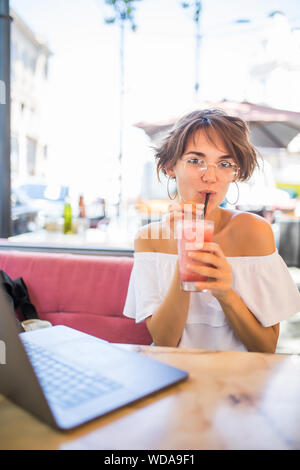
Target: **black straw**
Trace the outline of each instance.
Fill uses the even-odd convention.
[[[206,193],[205,201],[204,205],[204,209],[203,214],[205,218],[207,207],[208,202],[210,194],[210,193]]]

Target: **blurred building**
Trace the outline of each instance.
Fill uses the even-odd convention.
[[[44,106],[48,76],[48,64],[51,53],[46,43],[34,33],[24,21],[11,8],[10,13],[13,19],[11,31],[11,173],[13,181],[18,178],[22,179],[31,176],[43,176],[47,157],[47,140],[44,119]]]
[[[274,11],[269,14],[264,27],[254,33],[253,40],[256,44],[255,51],[249,65],[249,83],[247,89],[247,99],[250,101],[258,102],[279,108],[299,111],[300,107],[299,82],[300,80],[300,29],[291,26],[287,17],[282,11]]]

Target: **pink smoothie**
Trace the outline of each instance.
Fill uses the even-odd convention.
[[[183,282],[196,282],[207,281],[207,276],[203,276],[197,273],[191,272],[187,267],[188,264],[203,264],[191,259],[188,255],[188,251],[201,251],[201,249],[196,249],[193,247],[201,237],[204,242],[213,242],[214,225],[212,221],[203,221],[204,223],[203,231],[204,241],[201,234],[197,237],[197,229],[195,225],[192,230],[185,231],[181,226],[178,235],[178,250],[180,273],[180,280]]]

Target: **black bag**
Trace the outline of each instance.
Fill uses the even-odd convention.
[[[0,270],[0,280],[13,305],[15,311],[19,308],[25,320],[38,319],[37,312],[35,306],[31,303],[26,285],[23,279],[19,278],[12,280],[5,271]],[[18,324],[21,330],[21,331],[25,331],[22,326],[18,319],[17,320]]]

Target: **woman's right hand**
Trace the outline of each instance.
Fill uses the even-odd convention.
[[[180,202],[174,202],[170,204],[168,208],[168,212],[165,217],[164,222],[166,224],[170,227],[170,233],[174,236],[175,231],[176,223],[181,220],[189,220],[194,219],[201,218],[204,208],[204,204],[197,203],[193,201],[182,201]]]

